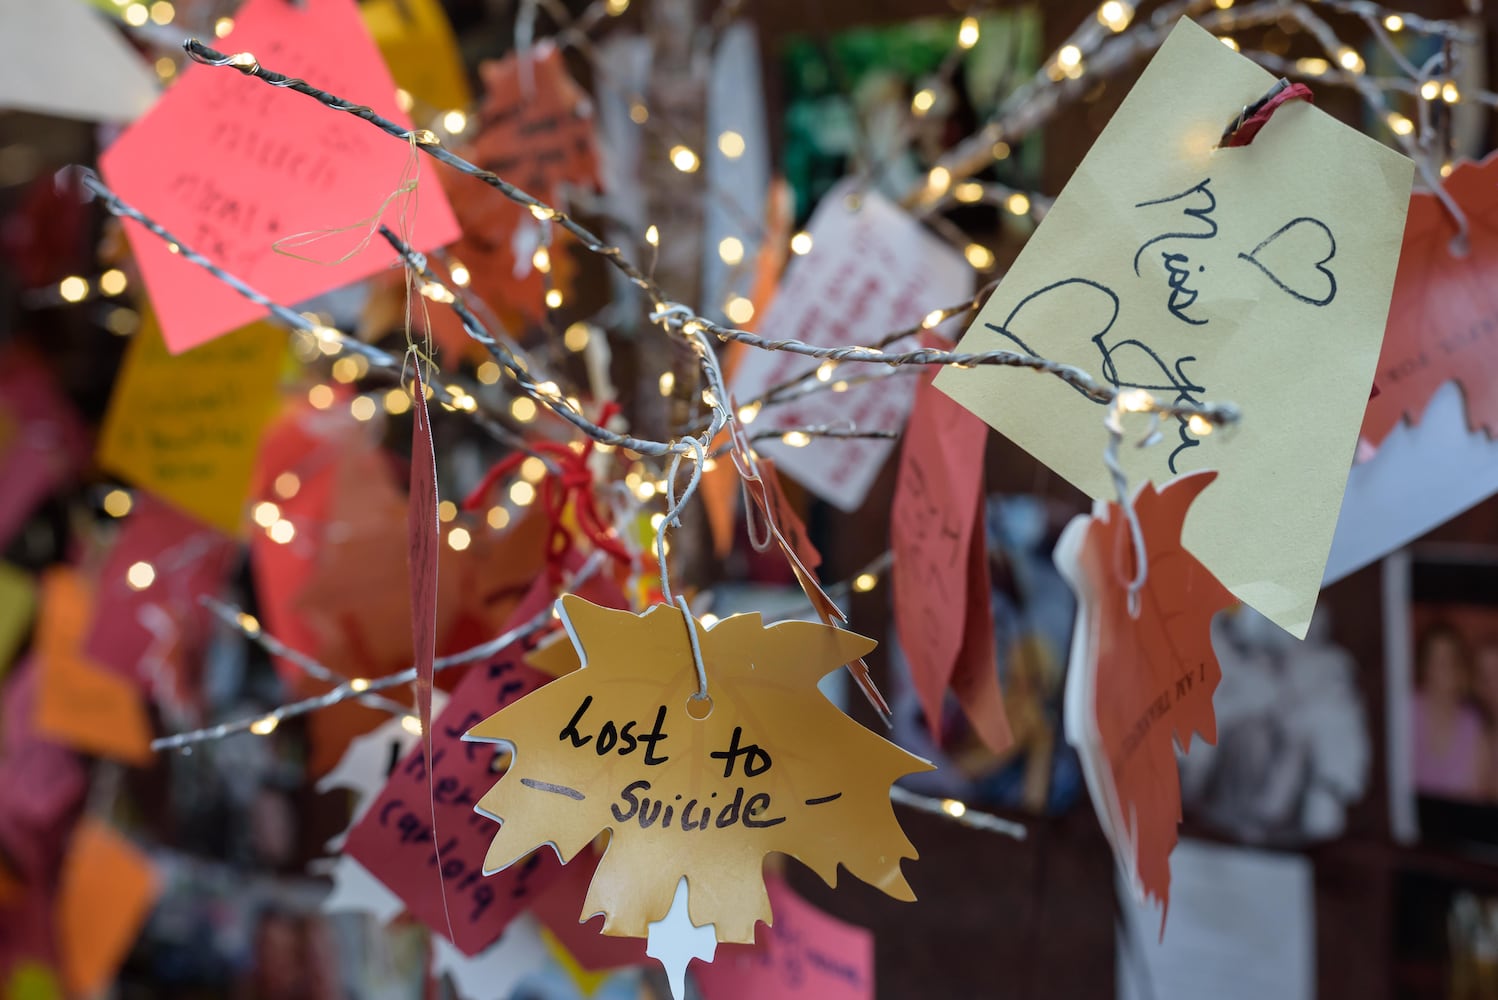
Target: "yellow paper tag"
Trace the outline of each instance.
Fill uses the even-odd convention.
[[[285,333],[268,324],[254,324],[176,356],[168,354],[154,316],[144,310],[142,326],[128,350],[102,428],[97,460],[105,469],[157,495],[182,510],[231,535],[241,535],[245,502],[262,432],[277,407],[279,378],[286,345]]]
[[[609,971],[593,972],[585,969],[560,940],[544,927],[540,927],[539,934],[547,953],[553,961],[557,963],[583,996],[592,997],[610,976]]]
[[[834,885],[839,865],[897,899],[914,899],[899,863],[916,855],[891,810],[888,787],[900,776],[931,767],[861,726],[832,705],[814,688],[820,677],[874,648],[873,641],[841,629],[800,621],[763,626],[759,615],[732,616],[707,629],[692,619],[708,682],[708,701],[693,700],[700,685],[682,611],[659,604],[643,615],[605,609],[569,594],[560,600],[562,619],[584,664],[472,727],[465,739],[512,744],[515,755],[507,773],[478,803],[475,810],[501,822],[484,864],[485,873],[501,870],[548,842],[568,862],[606,828],[613,833],[590,885],[581,917],[604,913],[603,934],[646,938],[648,925],[666,916],[681,878],[689,883],[691,924],[713,926],[720,942],[753,943],[755,922],[772,918],[761,870],[767,853],[790,853]]]
[[[37,961],[22,961],[12,968],[4,990],[0,995],[5,1000],[66,1000],[55,972],[46,965]]]
[[[1076,365],[1123,390],[1144,389],[1160,400],[1231,401],[1242,407],[1241,427],[1203,437],[1172,420],[1154,447],[1125,449],[1124,466],[1132,482],[1165,483],[1178,474],[1217,468],[1221,478],[1192,511],[1182,541],[1235,595],[1301,638],[1314,609],[1385,326],[1413,174],[1412,162],[1302,101],[1285,103],[1247,147],[1218,148],[1219,136],[1244,107],[1264,97],[1275,78],[1184,18],[1164,43],[958,347],[962,352],[1013,349]],[[1103,408],[1058,379],[1026,377],[991,367],[942,370],[934,384],[1094,498],[1110,498],[1115,490],[1103,463]]]
[[[471,103],[464,64],[451,27],[437,0],[369,0],[360,7],[365,22],[397,84],[417,100],[439,111],[467,111]]]
[[[20,644],[33,620],[36,602],[35,585],[30,574],[8,563],[0,563],[0,677],[4,676]]]

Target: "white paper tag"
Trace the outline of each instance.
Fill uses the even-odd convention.
[[[767,339],[795,339],[822,347],[869,343],[890,332],[919,324],[930,311],[955,305],[973,293],[973,272],[962,256],[881,195],[871,191],[860,194],[858,208],[849,207],[850,183],[844,182],[826,195],[807,227],[813,242],[811,253],[793,260],[771,306],[754,326]],[[901,431],[913,403],[916,378],[875,364],[853,363],[838,366],[827,381],[832,386],[852,376],[889,375],[871,384],[856,384],[841,392],[828,388],[783,404],[765,407],[750,426],[750,431],[826,426]],[[848,512],[859,508],[895,443],[885,439],[816,439],[802,448],[769,438],[754,446],[775,461],[779,469],[825,500]],[[746,404],[786,381],[819,368],[820,361],[787,352],[748,351],[730,385],[737,404]],[[913,336],[884,348],[891,353],[914,349],[918,344]]]

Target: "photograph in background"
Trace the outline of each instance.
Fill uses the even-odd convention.
[[[1332,839],[1343,833],[1347,808],[1366,794],[1372,753],[1364,706],[1356,684],[1357,664],[1351,653],[1331,641],[1330,612],[1319,608],[1306,639],[1299,641],[1249,607],[1219,613],[1213,621],[1213,646],[1222,668],[1222,680],[1213,697],[1218,733],[1216,745],[1197,743],[1189,754],[1178,754],[1185,816],[1248,843],[1294,846]]]
[[[1036,73],[1043,55],[1040,13],[1031,6],[978,15],[979,36],[951,75],[952,87],[937,86],[937,77],[961,25],[957,18],[928,18],[883,26],[852,29],[824,36],[792,36],[780,50],[784,97],[782,170],[795,195],[795,219],[804,223],[821,197],[845,176],[865,174],[870,186],[897,200],[921,181],[941,153],[982,124],[1006,96]],[[1041,144],[1028,141],[1004,152],[995,166],[997,179],[1030,189],[1040,170]],[[918,94],[929,90],[930,104],[911,124],[911,112]]]
[[[1391,816],[1394,835],[1401,840],[1463,841],[1498,850],[1498,550],[1472,546],[1440,548],[1418,548],[1397,554],[1386,562],[1385,593]]]
[[[1062,735],[1061,703],[1075,614],[1075,598],[1050,557],[1056,540],[1073,512],[1072,508],[1027,495],[990,497],[985,513],[992,581],[991,599],[1000,682],[1014,742],[1003,754],[994,755],[971,729],[955,698],[948,698],[941,725],[940,748],[934,744],[897,637],[891,643],[891,702],[895,713],[893,740],[916,754],[937,763],[939,770],[910,776],[902,783],[915,791],[959,799],[977,805],[1043,814],[1061,813],[1077,801],[1083,787],[1077,755]]]

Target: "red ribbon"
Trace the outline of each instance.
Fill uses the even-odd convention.
[[[1280,107],[1292,100],[1302,100],[1313,102],[1313,93],[1304,83],[1294,83],[1280,90],[1261,104],[1252,114],[1245,117],[1235,130],[1226,139],[1223,145],[1229,147],[1238,147],[1248,145]]]
[[[570,502],[576,516],[578,529],[594,548],[607,553],[618,562],[628,565],[632,557],[598,509],[594,476],[588,462],[596,449],[596,443],[588,438],[580,451],[561,443],[542,441],[531,444],[531,453],[552,459],[558,471],[547,475],[538,484],[538,499],[550,525],[547,555],[548,574],[555,580],[559,579],[567,556],[574,548],[575,538],[563,521],[563,515]],[[530,454],[525,452],[515,452],[495,464],[463,502],[464,510],[474,511],[483,507],[497,484],[513,475]],[[619,410],[618,404],[611,402],[602,409],[598,422],[604,426]]]

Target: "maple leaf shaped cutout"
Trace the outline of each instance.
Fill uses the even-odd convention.
[[[1493,345],[1498,332],[1498,290],[1490,278],[1498,263],[1498,157],[1497,153],[1480,164],[1464,162],[1444,181],[1444,188],[1466,217],[1469,225],[1467,252],[1460,256],[1452,251],[1458,229],[1435,195],[1419,192],[1411,198],[1387,327],[1376,374],[1380,394],[1368,403],[1361,436],[1377,447],[1402,419],[1418,424],[1437,388],[1453,379],[1461,386],[1470,430],[1484,429],[1490,437],[1498,432],[1498,352]]]
[[[1211,642],[1211,621],[1216,612],[1237,602],[1229,592],[1181,543],[1182,528],[1190,505],[1218,475],[1212,470],[1181,477],[1161,488],[1146,483],[1134,500],[1147,560],[1147,577],[1139,598],[1137,618],[1129,613],[1128,583],[1135,575],[1135,551],[1128,522],[1117,504],[1100,504],[1097,515],[1074,518],[1057,543],[1056,564],[1078,595],[1079,609],[1066,695],[1067,731],[1078,748],[1094,803],[1120,863],[1138,893],[1167,905],[1170,881],[1169,856],[1176,843],[1182,809],[1175,746],[1188,751],[1193,733],[1215,744],[1216,730],[1212,697],[1222,675]]]
[[[509,770],[474,808],[501,823],[486,857],[484,873],[499,871],[547,843],[566,864],[606,828],[613,832],[586,897],[581,919],[603,914],[605,935],[646,937],[649,924],[665,917],[681,876],[688,878],[691,923],[715,925],[718,941],[752,944],[756,921],[772,921],[762,870],[766,853],[792,854],[835,886],[838,865],[897,899],[914,899],[899,862],[918,856],[895,819],[888,792],[896,778],[932,767],[866,729],[835,707],[815,688],[819,678],[873,649],[876,643],[850,631],[794,620],[765,627],[759,614],[729,617],[709,629],[671,605],[657,605],[642,615],[602,608],[569,594],[559,601],[564,624],[583,665],[475,725],[464,738],[508,744],[514,753]],[[712,709],[700,720],[705,703],[691,700],[699,686],[687,632],[688,619],[698,638]]]

